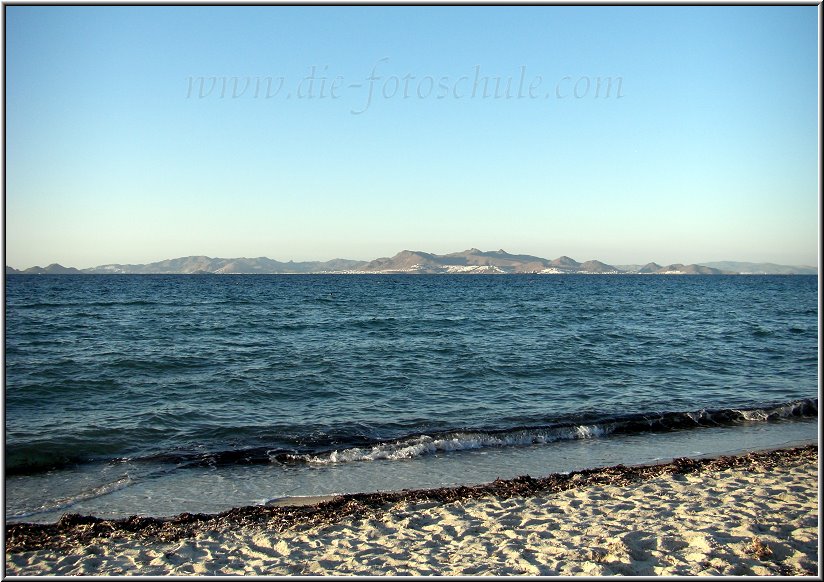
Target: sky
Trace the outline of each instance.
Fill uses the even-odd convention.
[[[816,265],[818,261],[818,7],[623,6],[431,7],[6,6],[6,166],[5,221],[6,264],[18,268],[55,263],[82,268],[111,263],[143,263],[190,255],[230,258],[266,256],[278,260],[374,259],[407,249],[446,253],[472,248],[621,264],[732,260]]]

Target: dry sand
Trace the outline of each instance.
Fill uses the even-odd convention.
[[[212,575],[235,574],[276,575],[387,575],[402,574],[425,575],[819,575],[818,498],[818,465],[816,452],[769,467],[739,467],[682,474],[666,474],[626,485],[589,485],[558,492],[506,498],[490,496],[443,503],[435,501],[396,502],[362,516],[345,516],[334,524],[295,525],[282,532],[264,525],[198,532],[195,537],[166,542],[149,539],[97,539],[90,543],[6,553],[6,574],[167,575]]]

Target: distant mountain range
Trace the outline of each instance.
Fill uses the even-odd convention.
[[[582,263],[564,255],[553,260],[529,255],[514,255],[502,250],[488,252],[473,248],[469,250],[442,255],[405,250],[393,256],[367,261],[336,259],[330,261],[282,262],[264,257],[227,259],[198,256],[184,257],[146,264],[110,264],[84,269],[52,264],[46,267],[33,267],[20,271],[7,266],[5,274],[264,274],[355,273],[462,274],[695,274],[710,275],[733,274],[817,274],[817,268],[731,261],[686,265],[680,264],[662,265],[652,262],[642,265],[609,265],[597,260],[590,260]]]
[[[790,266],[771,263],[759,263],[728,261],[722,261],[718,262],[714,262],[702,263],[706,266],[729,271],[737,272],[741,274],[809,274],[813,275],[818,273],[817,267],[801,266]]]

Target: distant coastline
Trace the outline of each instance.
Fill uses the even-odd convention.
[[[587,274],[726,275],[768,274],[773,275],[818,275],[817,267],[731,261],[710,262],[699,264],[677,264],[662,265],[652,262],[646,264],[612,265],[596,260],[579,262],[565,255],[552,260],[530,255],[511,254],[501,249],[497,251],[483,251],[474,248],[464,251],[440,255],[419,251],[404,250],[391,257],[384,257],[369,261],[338,259],[327,261],[282,262],[265,257],[251,258],[213,258],[205,256],[189,256],[145,264],[109,264],[83,269],[63,266],[55,263],[44,267],[36,266],[21,270],[6,265],[6,274],[254,274],[548,274]]]

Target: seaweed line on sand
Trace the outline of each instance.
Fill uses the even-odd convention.
[[[76,514],[64,514],[55,524],[14,523],[6,525],[6,552],[18,552],[47,548],[64,548],[88,544],[97,539],[112,538],[143,539],[149,541],[172,541],[196,536],[199,532],[234,529],[249,526],[263,527],[273,531],[284,531],[296,526],[317,526],[331,524],[349,516],[360,518],[378,513],[395,503],[433,501],[444,503],[487,496],[510,497],[559,492],[575,488],[602,485],[627,485],[667,474],[684,474],[735,469],[762,472],[795,461],[817,462],[818,454],[817,444],[802,447],[752,452],[740,455],[711,458],[677,458],[667,463],[629,466],[620,465],[550,475],[540,478],[524,476],[479,485],[341,495],[315,505],[293,506],[248,506],[235,508],[216,514],[184,513],[168,518],[133,516],[121,519],[106,519]]]

